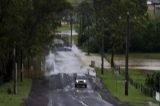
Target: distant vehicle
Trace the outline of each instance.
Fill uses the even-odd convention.
[[[64,47],[64,50],[67,51],[72,51],[72,48],[70,47]]]
[[[72,47],[72,44],[71,43],[67,46]]]
[[[85,75],[86,74],[77,74],[75,82],[75,88],[79,87],[83,87],[87,88],[87,79]]]

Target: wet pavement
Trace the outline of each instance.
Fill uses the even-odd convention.
[[[56,75],[52,75],[54,76],[50,77],[50,86],[49,101],[48,106],[114,106],[111,103],[107,102],[101,98],[101,97],[98,92],[94,91],[94,90],[90,82],[88,80],[88,84],[87,88],[75,88],[74,85],[74,75],[62,74],[58,74]]]
[[[121,102],[115,98],[111,96],[111,94],[105,88],[100,80],[94,76],[90,76],[95,74],[92,74],[88,75],[87,64],[84,64],[86,60],[80,59],[84,56],[79,54],[81,54],[81,52],[75,47],[77,46],[73,46],[71,51],[64,51],[50,52],[47,57],[46,55],[45,62],[45,77],[42,79],[38,80],[34,80],[31,92],[28,98],[24,103],[24,106],[127,106],[127,104]],[[75,75],[78,73],[82,73],[87,75],[87,88],[75,88]],[[104,94],[102,96],[98,93]],[[85,58],[88,59],[90,58]]]
[[[55,53],[50,52],[50,53],[46,58],[46,65],[45,67],[46,71],[45,75],[47,76],[45,77],[49,79],[49,101],[47,106],[113,106],[112,104],[102,99],[102,98],[96,90],[95,92],[95,87],[88,77],[87,84],[87,88],[75,88],[74,84],[75,80],[75,74],[78,73],[82,73],[87,74],[87,72],[86,68],[82,65],[80,60],[77,57],[73,51],[58,51]]]
[[[81,64],[82,64],[87,67],[90,65],[91,65],[91,61],[94,61],[95,63],[95,67],[101,68],[101,56],[97,54],[94,54],[90,53],[90,55],[86,55],[88,54],[84,52],[77,48],[76,45],[73,45],[72,49],[73,47],[73,51],[77,57],[77,59],[78,57],[81,62]],[[104,61],[104,68],[109,69],[107,68],[111,68],[109,63],[105,58]]]
[[[127,103],[123,103],[119,101],[110,95],[110,94],[106,89],[98,78],[88,76],[87,84],[88,84],[87,88],[75,88],[74,85],[75,80],[75,76],[77,73],[81,73],[88,74],[87,68],[90,63],[90,61],[94,59],[96,60],[96,63],[97,67],[100,62],[99,56],[93,56],[95,55],[87,56],[73,45],[72,50],[73,51],[64,51],[50,52],[47,57],[46,55],[45,68],[45,75],[44,79],[40,80],[33,81],[33,84],[32,91],[29,97],[24,104],[24,106],[127,106]],[[132,66],[137,68],[137,61],[136,59],[133,63],[132,61]],[[109,65],[107,61],[105,63],[109,69]],[[138,65],[141,67],[141,64]],[[120,62],[123,63],[123,61]],[[149,65],[151,65],[150,62]],[[156,65],[159,66],[159,64]],[[146,67],[148,67],[147,64]],[[101,95],[99,93],[100,91]]]

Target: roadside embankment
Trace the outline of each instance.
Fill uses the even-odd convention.
[[[32,80],[28,79],[26,79],[22,82],[18,82],[18,93],[15,95],[10,93],[12,92],[9,90],[13,85],[13,83],[9,82],[4,84],[0,86],[0,106],[21,106],[23,101],[27,98],[29,93],[31,89],[32,84]]]
[[[124,83],[124,75],[122,73],[118,76],[114,75],[114,71],[110,69],[111,70],[105,70],[104,74],[102,75],[101,76],[100,69],[96,69],[97,71],[97,76],[101,79],[103,84],[104,84],[105,88],[109,89],[108,90],[111,94],[111,95],[115,97],[121,101],[126,102],[130,105],[133,106],[152,106],[148,104],[151,102],[156,102],[155,99],[144,95],[139,89],[137,89],[129,83],[129,95],[127,96],[125,96],[124,91],[125,84]],[[133,75],[139,75],[133,78],[134,80],[139,79],[139,82],[144,82],[144,77],[142,77],[143,75],[135,73],[134,71],[131,72],[135,74]],[[140,78],[141,77],[143,78]]]

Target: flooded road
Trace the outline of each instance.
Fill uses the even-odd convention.
[[[130,59],[129,60],[129,68],[136,69],[148,70],[153,71],[160,71],[160,60],[152,59],[144,59],[136,58],[132,58]],[[126,66],[125,65],[125,60],[123,59],[115,59],[115,62],[116,64],[121,66],[122,67]]]
[[[57,33],[55,34],[65,35],[66,36],[70,36],[71,32],[70,29],[69,31],[65,31]],[[72,33],[73,36],[79,35],[78,34],[73,28]]]
[[[45,70],[46,68],[45,75],[48,76],[55,75],[60,73],[65,74],[63,73],[69,74],[80,73],[84,73],[88,72],[84,69],[86,68],[82,66],[79,60],[73,52],[65,51],[67,52],[63,51],[61,51],[54,53],[50,52],[48,56],[46,57],[46,61]]]
[[[75,50],[71,51],[58,51],[54,53],[50,52],[48,56],[46,57],[45,74],[46,78],[50,79],[49,80],[49,96],[48,94],[49,101],[48,106],[114,106],[114,105],[102,99],[100,95],[96,90],[95,92],[95,88],[92,82],[91,82],[88,77],[87,84],[87,88],[75,88],[74,84],[75,82],[75,74],[80,73],[88,74],[86,68],[82,65],[80,61],[76,56],[73,51]]]

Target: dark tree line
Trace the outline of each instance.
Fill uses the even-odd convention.
[[[52,44],[52,40],[54,36],[54,33],[56,29],[60,24],[60,22],[61,18],[59,17],[60,13],[64,11],[66,8],[70,8],[71,6],[64,0],[0,0],[0,77],[7,81],[11,80],[12,76],[13,64],[13,50],[14,46],[13,46],[15,43],[16,51],[16,60],[20,68],[23,62],[29,63],[29,62],[33,61],[33,57],[34,57],[39,53],[45,50],[49,49],[50,45]],[[30,64],[28,64],[28,69],[30,66]]]
[[[89,1],[85,1],[80,4],[77,10],[77,11],[79,15],[79,28],[78,26],[79,36],[78,43],[81,48],[87,49],[88,41],[89,38],[89,47],[91,52],[98,52],[100,51],[101,43],[101,35],[104,34],[104,48],[105,52],[109,52],[112,54],[112,58],[114,58],[114,54],[117,53],[124,53],[125,49],[124,50],[126,31],[127,33],[127,12],[129,12],[129,43],[130,51],[133,52],[160,52],[159,46],[160,44],[158,41],[160,40],[159,33],[160,35],[160,25],[158,21],[153,23],[150,19],[147,11],[147,7],[146,0],[93,0]],[[87,25],[88,27],[89,25],[89,31],[88,29]]]

